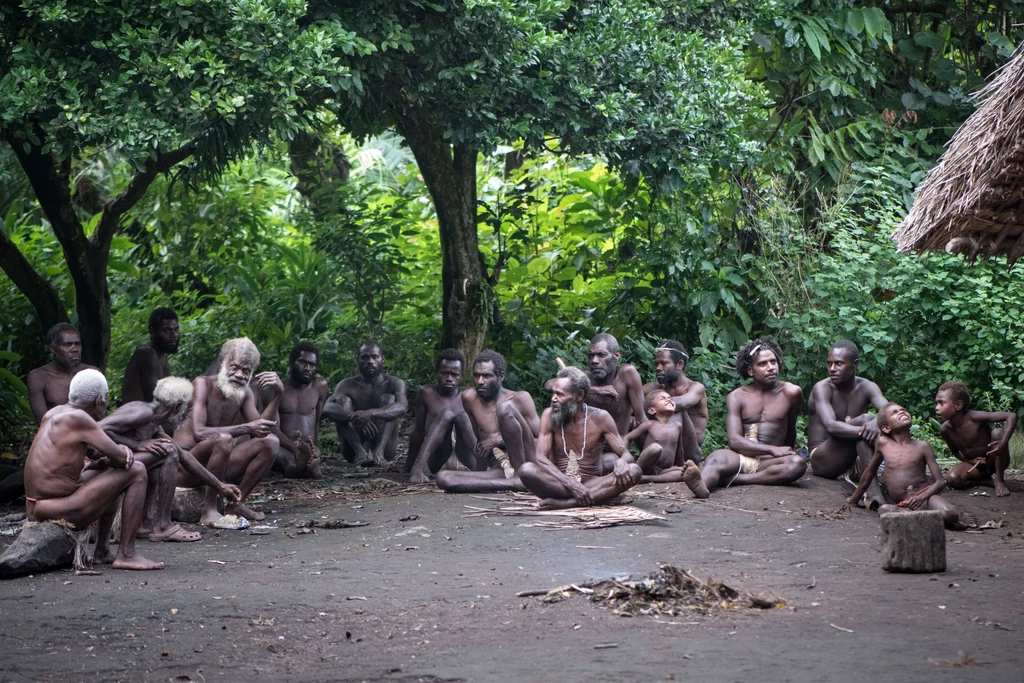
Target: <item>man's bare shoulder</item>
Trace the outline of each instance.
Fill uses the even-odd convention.
[[[791,399],[798,399],[802,400],[803,396],[803,391],[801,387],[795,384],[788,382],[782,382],[782,390],[784,395]]]
[[[356,390],[358,377],[356,376],[343,379],[336,385],[334,393],[349,395],[349,392]]]
[[[875,382],[859,376],[856,379],[855,391],[867,393],[872,395],[877,394],[881,394],[881,390]]]
[[[386,382],[389,390],[393,393],[399,391],[404,392],[406,387],[405,381],[393,375],[386,375]]]
[[[656,389],[660,389],[662,387],[656,382],[647,383],[642,385],[642,391],[645,395],[651,391]]]
[[[139,362],[156,358],[158,354],[154,348],[148,343],[136,347],[128,363]]]
[[[73,408],[65,404],[56,406],[48,411],[43,417],[41,425],[48,423],[49,427],[74,428],[86,424],[95,424],[95,420],[84,410],[77,408]]]
[[[831,381],[828,377],[815,383],[813,387],[812,386],[811,396],[814,397],[830,398],[832,394],[832,390],[833,386]]]
[[[528,391],[522,390],[514,391],[510,399],[516,403],[522,405],[529,404],[533,405],[533,397]]]
[[[54,364],[52,362],[34,369],[29,372],[27,378],[28,382],[39,381],[45,381],[47,377],[53,374],[54,370]]]
[[[325,394],[328,389],[328,385],[326,379],[318,376],[314,378],[313,382],[311,383],[316,393],[321,394]]]
[[[617,426],[613,418],[606,410],[599,408],[589,407],[588,413],[591,419],[595,421],[595,424],[600,424],[604,423],[606,426],[610,424],[612,430],[617,432]]]
[[[619,367],[618,371],[619,375],[624,377],[626,381],[632,383],[634,382],[643,384],[638,370],[630,363],[622,363]]]

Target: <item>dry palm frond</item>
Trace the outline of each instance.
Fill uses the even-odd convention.
[[[945,250],[964,254],[970,258],[1005,254],[1011,264],[1024,255],[1024,50],[1018,49],[1017,53],[977,95],[983,102],[954,135],[936,167],[932,169],[917,190],[916,199],[911,211],[891,236],[901,251]]]
[[[553,516],[561,519],[520,524],[519,526],[553,529],[592,529],[623,525],[639,524],[651,521],[664,521],[665,517],[655,515],[631,506],[572,508],[560,510],[541,510],[534,507],[521,507],[482,508],[465,505],[470,511],[464,517],[478,517],[491,515],[508,516]]]

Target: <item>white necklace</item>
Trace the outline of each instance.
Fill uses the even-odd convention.
[[[587,404],[584,404],[584,423],[583,438],[581,450],[581,455],[574,458],[578,461],[582,459],[585,453],[587,429],[588,417],[589,408]],[[569,451],[566,447],[566,441],[564,433],[564,422],[560,427],[561,431],[561,435],[563,442],[563,451],[567,458],[569,458]]]

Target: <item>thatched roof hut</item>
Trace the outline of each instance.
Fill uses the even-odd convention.
[[[1006,255],[1011,264],[1024,255],[1024,49],[1019,51],[978,95],[984,101],[959,129],[951,140],[946,151],[916,191],[916,199],[910,212],[891,236],[901,251],[921,251],[943,249],[973,258]]]

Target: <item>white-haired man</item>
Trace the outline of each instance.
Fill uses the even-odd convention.
[[[26,511],[30,521],[64,520],[81,529],[98,520],[99,533],[94,555],[95,562],[111,561],[108,543],[118,497],[123,493],[121,534],[117,554],[112,560],[113,568],[138,570],[163,569],[163,563],[151,561],[136,553],[136,536],[143,512],[147,483],[146,467],[140,462],[135,462],[131,449],[114,443],[97,424],[96,420],[103,416],[108,402],[108,388],[104,376],[98,370],[86,369],[75,375],[70,382],[68,403],[54,407],[44,414],[25,463]],[[83,471],[89,449],[106,462],[108,467]]]
[[[126,403],[98,424],[114,442],[130,447],[137,457],[147,468],[149,475],[145,512],[138,533],[155,542],[189,542],[201,540],[202,536],[199,532],[188,532],[171,520],[174,493],[179,473],[179,465],[189,475],[199,480],[230,502],[237,502],[241,495],[238,487],[224,483],[201,465],[190,452],[180,447],[167,434],[161,425],[169,424],[174,428],[183,422],[192,405],[193,385],[186,378],[166,377],[155,383],[152,402],[136,401]]]
[[[198,376],[193,382],[195,391],[192,410],[174,434],[174,442],[188,451],[218,479],[237,485],[241,492],[240,500],[225,505],[225,513],[238,515],[254,521],[264,520],[264,515],[248,507],[244,501],[273,464],[279,447],[279,440],[271,433],[276,423],[267,417],[276,414],[284,384],[275,372],[265,372],[255,375],[257,386],[267,395],[272,397],[261,415],[257,408],[253,391],[249,383],[260,360],[260,355],[254,344],[246,337],[225,341],[219,354],[220,366],[216,376]],[[201,521],[203,525],[212,525],[221,518],[217,508],[218,490],[208,486]],[[179,472],[178,486],[198,487],[206,482],[186,472]],[[238,425],[239,418],[247,422]]]
[[[642,472],[629,453],[610,414],[602,409],[589,407],[585,401],[591,382],[584,372],[574,367],[566,367],[559,371],[553,384],[551,404],[542,414],[535,462],[527,462],[520,467],[519,476],[524,486],[540,498],[542,508],[584,507],[609,501],[641,481]]]

